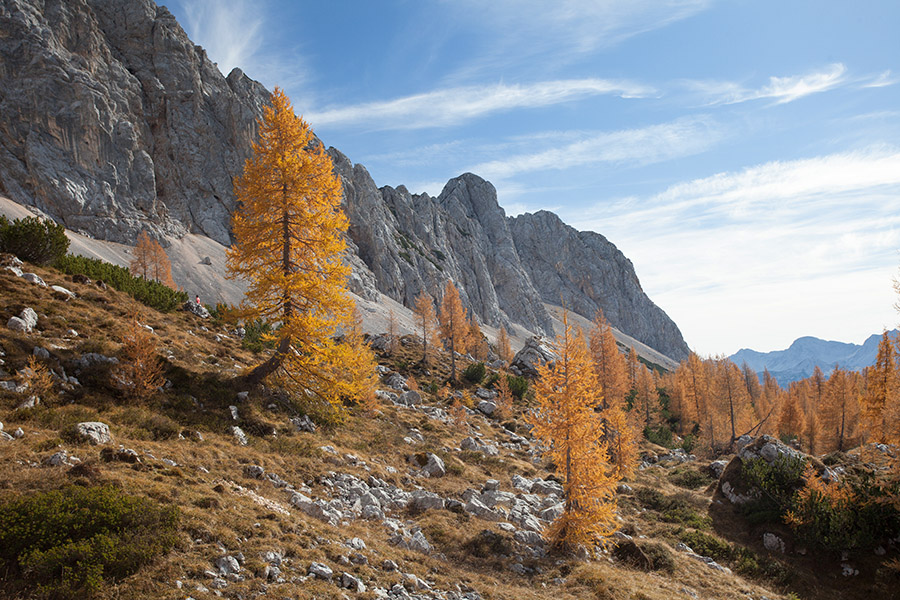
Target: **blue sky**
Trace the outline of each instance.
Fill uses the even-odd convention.
[[[730,354],[745,346],[761,351],[781,349],[803,334],[855,343],[899,322],[892,283],[900,265],[900,12],[897,0],[852,3],[836,0],[597,0],[307,1],[181,0],[167,4],[194,42],[203,46],[226,75],[235,66],[269,87],[282,86],[322,140],[367,167],[378,185],[406,185],[410,191],[437,195],[447,180],[469,170],[493,182],[508,215],[548,208],[577,228],[602,233],[632,260],[645,291],[678,323],[689,345],[701,354]]]

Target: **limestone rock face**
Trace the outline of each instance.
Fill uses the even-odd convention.
[[[563,303],[569,310],[591,319],[601,309],[611,325],[653,348],[677,360],[687,358],[689,350],[677,326],[643,291],[632,264],[614,245],[601,235],[593,232],[579,232],[562,222],[554,213],[540,211],[533,214],[527,213],[511,219],[511,229],[520,259],[545,302],[557,304]]]
[[[192,43],[168,10],[149,0],[9,0],[0,9],[0,111],[4,116],[0,129],[0,190],[20,202],[35,206],[72,229],[100,238],[131,244],[142,229],[177,236],[196,231],[227,245],[229,215],[234,206],[231,177],[240,171],[256,132],[255,122],[267,97],[266,89],[237,70],[224,77],[202,49]]]
[[[72,229],[100,239],[132,244],[142,229],[164,242],[193,232],[230,245],[230,216],[235,206],[232,183],[249,154],[268,91],[236,69],[224,77],[202,48],[193,44],[168,10],[150,0],[6,0],[0,10],[0,194],[36,208]],[[675,324],[643,294],[630,262],[601,235],[577,232],[549,213],[507,218],[492,184],[469,172],[449,181],[438,197],[410,193],[404,186],[378,188],[366,169],[332,148],[328,149],[343,185],[345,210],[349,218],[347,262],[354,269],[348,285],[355,294],[373,301],[381,292],[410,308],[423,290],[439,301],[447,280],[455,281],[466,308],[483,324],[510,329],[517,324],[534,334],[553,335],[552,321],[543,304],[565,301],[570,310],[589,318],[601,307],[614,327],[675,359],[686,357],[688,351]]]

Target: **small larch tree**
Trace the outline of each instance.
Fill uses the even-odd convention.
[[[564,315],[564,330],[556,340],[555,350],[559,360],[539,367],[539,378],[535,385],[535,398],[539,406],[529,419],[533,431],[562,480],[565,497],[564,512],[545,532],[548,541],[555,546],[567,548],[604,544],[616,530],[616,469],[610,462],[607,445],[597,434],[601,427],[601,417],[594,409],[599,403],[599,388],[583,333],[575,334]]]
[[[440,334],[444,342],[445,348],[449,351],[451,359],[451,366],[450,379],[456,381],[456,353],[464,354],[470,331],[465,309],[462,305],[458,290],[452,281],[448,281],[445,288],[440,308],[439,317]]]
[[[154,280],[175,290],[175,285],[171,271],[171,264],[167,254],[159,242],[150,238],[144,230],[139,235],[134,250],[134,257],[129,266],[131,273],[149,280]]]
[[[121,391],[127,399],[141,401],[149,399],[165,382],[163,374],[163,362],[157,354],[157,347],[155,335],[134,316],[131,320],[130,329],[124,337],[119,362],[111,372],[113,384]]]
[[[514,356],[512,351],[510,339],[505,327],[501,325],[497,338],[497,353],[500,359],[509,364],[512,360]]]
[[[430,364],[430,356],[429,352],[433,350],[436,335],[437,319],[434,308],[433,299],[427,293],[423,292],[416,299],[413,310],[416,317],[416,321],[421,333],[423,350],[422,363],[426,365]]]
[[[353,363],[364,353],[371,362],[371,351],[361,343],[340,343],[338,337],[353,326],[353,303],[347,291],[348,266],[342,260],[348,223],[340,207],[342,192],[340,179],[333,171],[332,161],[305,121],[296,116],[287,96],[277,87],[259,123],[259,136],[240,176],[235,180],[235,192],[239,207],[231,220],[235,242],[227,254],[227,276],[248,280],[248,289],[242,311],[245,319],[282,323],[273,335],[277,346],[272,356],[245,376],[248,384],[257,383],[277,372],[279,380],[303,402],[327,403],[334,407],[354,403],[369,393],[369,381],[353,381],[343,365]]]

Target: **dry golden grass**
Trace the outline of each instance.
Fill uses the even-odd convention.
[[[184,312],[160,314],[115,291],[77,284],[52,270],[34,268],[50,284],[59,283],[79,295],[66,303],[47,291],[0,270],[0,320],[4,321],[29,305],[40,314],[37,332],[26,336],[3,329],[0,338],[8,373],[22,369],[36,344],[49,349],[54,362],[68,363],[85,352],[118,353],[132,314],[139,310],[142,322],[154,328],[160,354],[166,358],[165,375],[174,387],[143,402],[125,402],[109,383],[109,368],[100,365],[79,375],[84,388],[62,392],[58,400],[27,410],[15,410],[23,397],[0,391],[0,419],[8,431],[20,426],[27,433],[21,441],[0,443],[0,500],[77,483],[91,485],[105,482],[180,508],[182,517],[176,550],[135,575],[106,588],[103,598],[212,598],[195,591],[197,585],[210,585],[206,573],[223,550],[244,553],[247,581],[230,584],[225,595],[251,597],[262,588],[263,553],[276,550],[285,556],[286,584],[268,584],[267,597],[342,598],[346,591],[333,584],[311,580],[292,584],[291,576],[303,575],[313,560],[359,576],[367,586],[389,587],[411,572],[442,590],[476,589],[487,599],[551,599],[670,600],[689,597],[687,588],[706,599],[784,598],[773,585],[721,574],[673,549],[676,525],[660,520],[656,511],[648,510],[632,495],[620,497],[625,530],[658,541],[673,553],[674,572],[643,572],[604,555],[590,562],[561,555],[522,561],[536,573],[524,577],[511,571],[511,536],[492,523],[442,510],[393,516],[421,528],[437,552],[429,556],[391,546],[386,526],[357,519],[337,528],[307,517],[289,505],[289,494],[267,481],[246,478],[243,467],[253,463],[299,487],[332,470],[367,478],[370,474],[409,490],[417,486],[457,499],[468,488],[480,489],[487,478],[500,479],[501,489],[510,490],[510,476],[545,477],[550,473],[524,452],[505,449],[495,458],[455,450],[464,437],[478,433],[498,443],[509,438],[500,422],[476,416],[461,426],[428,418],[423,413],[387,404],[368,411],[351,411],[344,425],[335,429],[320,428],[315,434],[296,432],[289,422],[290,411],[274,396],[255,388],[246,402],[238,402],[232,378],[261,359],[224,330]],[[449,410],[451,402],[436,395],[450,371],[444,360],[427,367],[420,365],[421,347],[407,338],[391,356],[381,357],[381,363],[414,379],[426,402]],[[90,419],[109,423],[115,444],[138,451],[141,463],[103,462],[99,448],[68,441],[66,427]],[[697,512],[707,514],[712,489],[686,490],[671,483],[666,469],[653,468],[639,472],[629,484],[656,488],[665,495],[682,497]],[[449,471],[444,478],[426,479],[411,476],[408,459],[420,451],[441,455]],[[369,565],[339,565],[341,558],[353,552],[342,543],[355,536],[366,540]],[[60,448],[84,461],[77,467],[41,467],[41,461]],[[250,435],[250,445],[238,446],[228,431],[236,423]],[[385,573],[379,566],[386,557],[398,562],[401,573]],[[409,444],[403,439],[417,428],[425,441]],[[452,387],[473,394],[475,386],[461,381]],[[524,405],[516,402],[511,421],[519,421]],[[357,456],[367,467],[343,460],[345,453]],[[233,421],[228,406],[237,405],[239,420]],[[335,447],[337,456],[319,450],[324,444]],[[69,327],[79,332],[77,339],[65,336]],[[375,598],[371,591],[350,597]],[[314,495],[320,498],[321,486],[314,485]],[[275,504],[261,505],[260,497]]]

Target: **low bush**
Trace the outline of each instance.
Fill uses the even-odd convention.
[[[707,486],[713,482],[713,478],[706,474],[695,469],[685,468],[687,469],[678,469],[670,473],[669,478],[671,482],[680,487],[694,490],[702,488]]]
[[[138,301],[161,312],[170,312],[187,302],[188,298],[186,292],[174,290],[158,282],[134,276],[127,268],[121,267],[96,259],[71,255],[65,255],[56,260],[54,265],[66,274],[73,275],[79,274],[94,279],[103,281],[115,289],[128,294]]]
[[[263,350],[274,348],[275,340],[273,336],[274,330],[270,324],[261,319],[258,319],[244,323],[245,334],[242,340],[242,347],[256,353],[262,352]]]
[[[11,221],[0,215],[0,252],[6,252],[14,254],[20,259],[39,265],[45,265],[51,263],[65,255],[69,245],[69,241],[65,234],[65,227],[48,219],[42,219],[35,217],[28,217]]]
[[[133,574],[156,557],[167,552],[174,546],[179,515],[176,507],[164,507],[147,498],[130,496],[114,486],[86,487],[72,485],[63,489],[35,494],[24,498],[0,502],[0,557],[8,574],[15,574],[40,595],[50,598],[70,598],[95,595],[107,580],[118,580]]]
[[[463,378],[471,383],[476,384],[480,383],[484,379],[486,372],[486,368],[483,362],[476,362],[467,366],[463,372]]]
[[[658,427],[654,428],[648,426],[644,428],[643,434],[647,440],[654,444],[668,448],[673,448],[673,431],[664,425],[659,425]]]

